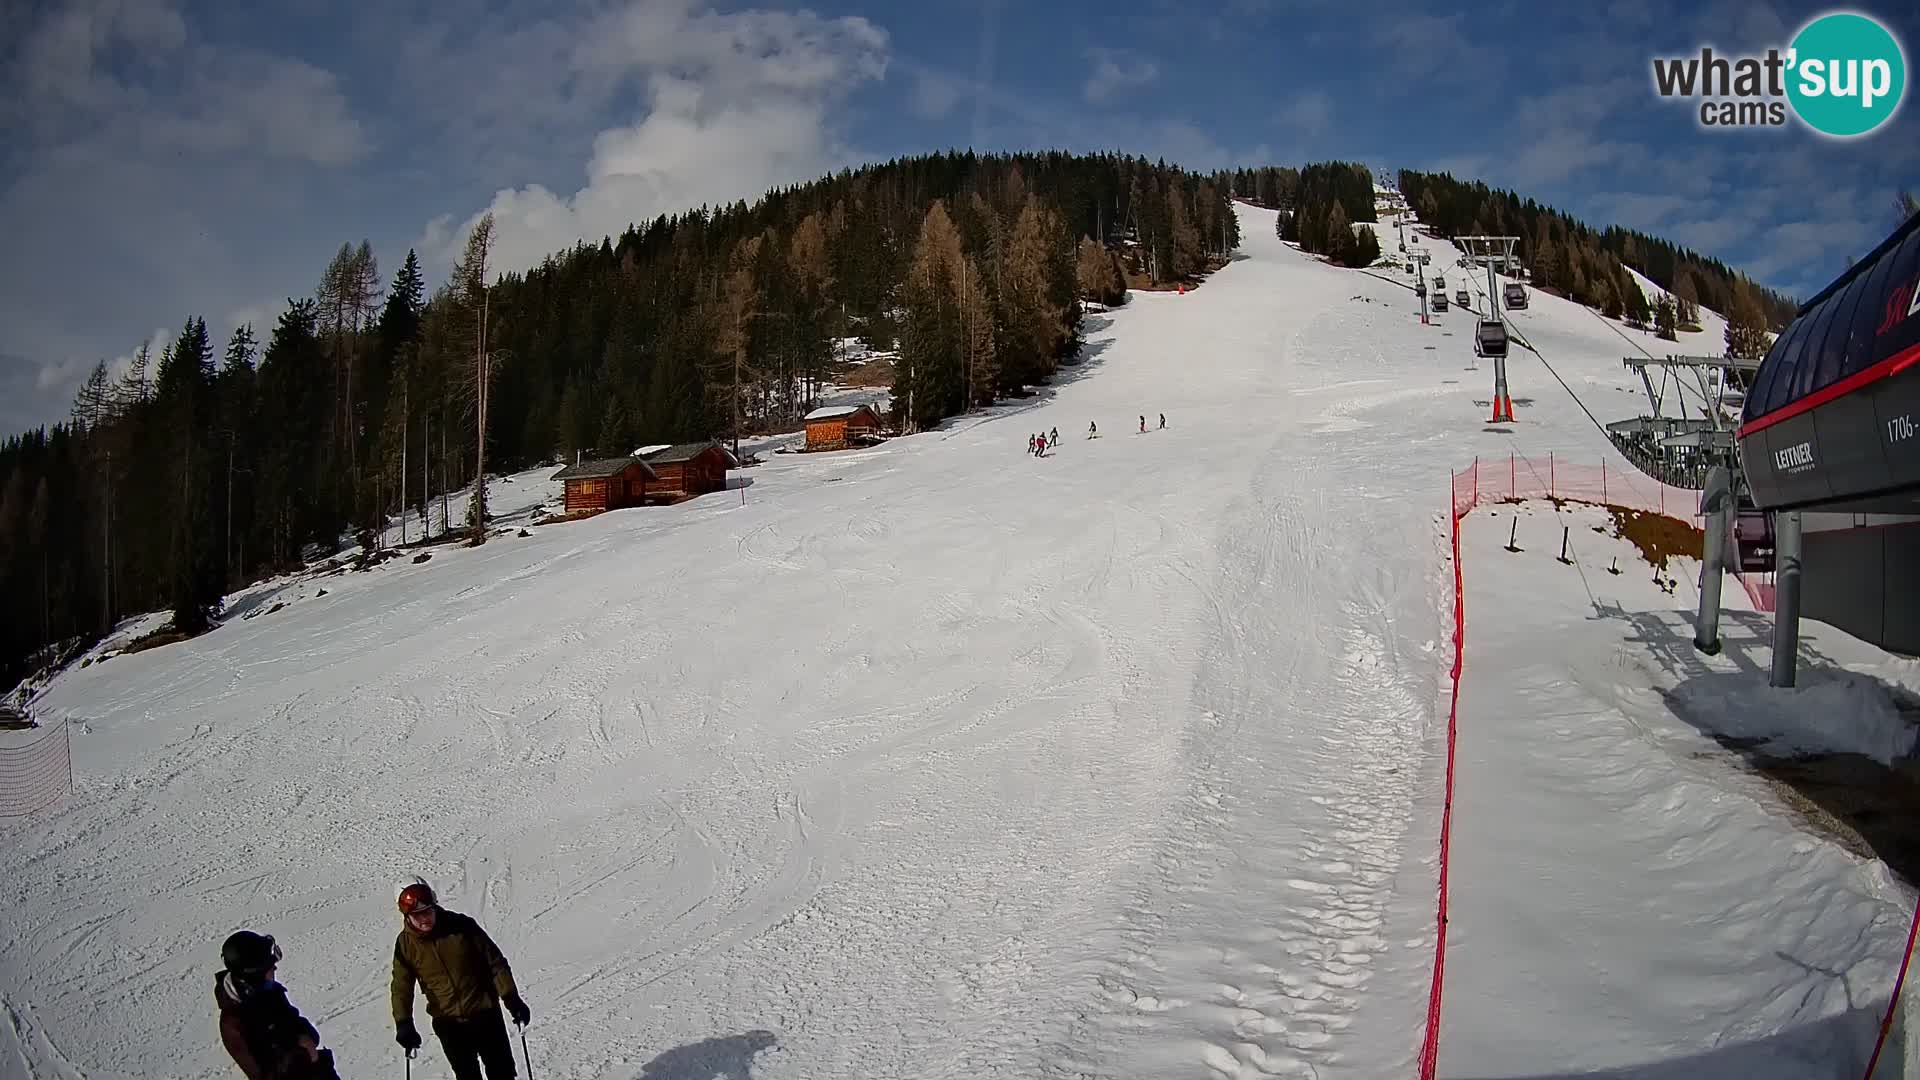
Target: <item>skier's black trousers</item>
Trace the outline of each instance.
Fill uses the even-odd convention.
[[[482,1062],[485,1067],[485,1080],[514,1080],[516,1072],[511,1044],[501,1010],[496,1007],[472,1018],[434,1018],[432,1025],[457,1080],[482,1080]]]

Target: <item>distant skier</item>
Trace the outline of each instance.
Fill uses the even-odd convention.
[[[1037,450],[1037,456],[1044,457],[1047,447],[1047,438],[1044,432],[1036,436]]]
[[[1163,412],[1159,416],[1159,428],[1163,430],[1166,428],[1166,419]]]
[[[1057,447],[1059,440],[1059,435],[1057,427],[1051,429],[1049,437],[1049,444]]]
[[[227,938],[222,947],[223,970],[215,976],[215,996],[219,1011],[219,1029],[223,1045],[248,1080],[338,1080],[330,1051],[321,1048],[319,1033],[290,1002],[285,989],[274,979],[282,953],[272,937],[241,929]]]
[[[1088,438],[1092,439],[1097,437],[1097,423],[1090,421],[1089,427]]]
[[[1144,414],[1139,417],[1139,433],[1145,433],[1147,429],[1146,427]]]
[[[396,938],[392,967],[391,996],[398,1043],[411,1054],[423,1044],[412,1019],[414,985],[417,981],[425,997],[427,1012],[456,1080],[482,1080],[482,1062],[487,1080],[513,1080],[516,1074],[510,1041],[499,1011],[503,1001],[515,1024],[524,1027],[530,1022],[530,1011],[519,995],[508,963],[499,948],[476,922],[464,914],[440,908],[432,888],[416,876],[399,884],[397,903],[406,924]]]

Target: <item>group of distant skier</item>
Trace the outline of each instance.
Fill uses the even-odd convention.
[[[502,951],[470,916],[441,908],[432,887],[415,876],[398,884],[397,904],[404,924],[395,941],[390,990],[397,1042],[411,1059],[423,1044],[412,1017],[415,983],[424,995],[431,1024],[457,1080],[483,1080],[511,1080],[516,1076],[511,1044],[500,1010],[502,1004],[522,1031],[531,1020]],[[324,1049],[318,1032],[292,1004],[276,976],[282,953],[272,936],[242,929],[225,940],[215,990],[222,1043],[248,1080],[339,1080],[330,1050]]]
[[[1030,434],[1027,451],[1031,456],[1044,457],[1049,448],[1058,446],[1060,439],[1058,428],[1054,427],[1050,431]],[[1099,437],[1097,426],[1097,422],[1090,421],[1086,438],[1091,439]],[[1139,417],[1139,433],[1146,433],[1148,429],[1146,416],[1142,413]],[[1158,428],[1164,430],[1167,425],[1165,414],[1161,412],[1158,416]]]

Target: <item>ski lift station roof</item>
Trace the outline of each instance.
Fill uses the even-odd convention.
[[[1810,300],[1767,352],[1748,394],[1739,431],[1742,462],[1757,506],[1767,509],[1817,508],[1856,513],[1920,513],[1920,325],[1920,215],[1909,219],[1868,255]]]

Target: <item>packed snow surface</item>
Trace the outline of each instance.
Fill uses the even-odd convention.
[[[1783,807],[1782,796],[1724,744],[1757,742],[1762,753],[1836,750],[1878,756],[1913,738],[1888,696],[1900,666],[1853,637],[1817,623],[1806,623],[1799,688],[1769,690],[1771,620],[1745,609],[1739,589],[1728,589],[1718,657],[1693,648],[1699,562],[1682,558],[1668,569],[1669,593],[1600,509],[1543,502],[1482,507],[1461,522],[1467,622],[1456,782],[1449,947],[1439,1066],[1441,1077],[1698,1077],[1758,1080],[1861,1076],[1904,943],[1912,899],[1878,860],[1860,861]],[[1899,1044],[1875,1076],[1904,1076]],[[1836,661],[1895,677],[1888,682],[1831,668]]]
[[[579,1078],[1407,1076],[1421,1038],[1430,968],[1452,577],[1445,558],[1449,468],[1516,449],[1622,462],[1538,357],[1515,350],[1515,425],[1485,424],[1493,370],[1470,356],[1471,312],[1418,323],[1403,271],[1332,269],[1275,240],[1272,213],[1241,207],[1245,256],[1190,293],[1147,293],[1090,320],[1084,359],[1039,396],[863,451],[769,457],[721,491],[675,507],[629,510],[299,583],[199,640],[94,663],[56,680],[40,709],[71,720],[77,790],[57,809],[5,827],[0,914],[0,1056],[10,1075],[65,1079],[229,1076],[209,997],[221,939],[241,925],[275,934],[287,953],[280,974],[352,1076],[399,1073],[385,986],[397,919],[389,882],[417,871],[502,942],[535,1015],[528,1041],[537,1076]],[[1580,1046],[1645,1036],[1641,1061],[1800,1029],[1885,994],[1900,896],[1759,798],[1717,795],[1708,776],[1671,801],[1661,889],[1633,877],[1658,846],[1636,821],[1569,812],[1615,775],[1588,765],[1637,746],[1619,726],[1499,746],[1508,774],[1462,778],[1479,816],[1461,811],[1459,911],[1486,906],[1459,949],[1467,987],[1449,998],[1448,1074],[1557,1075],[1559,1048],[1499,1029],[1500,1009],[1537,1005],[1531,951],[1554,947],[1561,989],[1578,986],[1627,941],[1695,965],[1670,992],[1683,1005],[1732,953],[1761,961],[1718,979],[1710,1006],[1642,1030],[1622,1017],[1555,1016]],[[1470,662],[1471,716],[1543,727],[1555,726],[1554,632],[1592,613],[1563,574],[1519,603],[1531,667],[1506,678],[1495,650]],[[1638,411],[1617,325],[1540,293],[1515,323],[1604,421]],[[1566,875],[1593,871],[1578,899],[1607,937],[1553,940]],[[1496,826],[1536,828],[1525,861],[1500,859]],[[1641,755],[1633,779],[1650,791],[1685,764]],[[512,505],[529,516],[557,493],[530,475]],[[1042,459],[1023,452],[1030,432],[1058,428],[1064,439]],[[431,1040],[413,1075],[448,1075]]]

